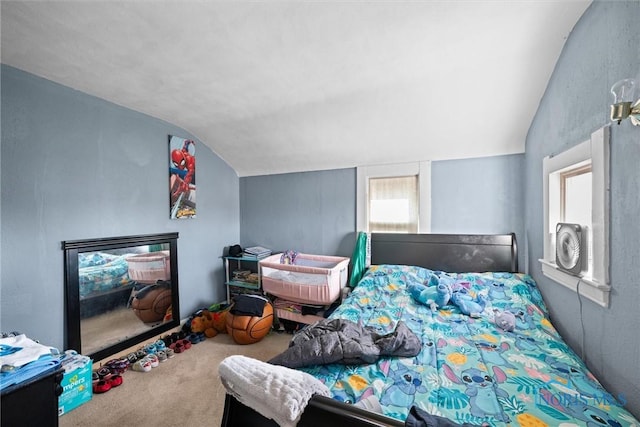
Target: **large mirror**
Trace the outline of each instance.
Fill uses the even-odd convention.
[[[180,325],[177,260],[177,243],[178,233],[159,234],[67,241],[62,242],[65,262],[66,325],[65,348],[73,349],[98,361]]]

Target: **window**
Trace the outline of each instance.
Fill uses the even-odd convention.
[[[428,232],[430,223],[430,161],[406,164],[357,167],[357,227],[358,231],[407,233]]]
[[[368,228],[369,232],[393,232],[416,233],[418,229],[418,176],[406,176],[404,177],[374,178],[369,178],[369,205],[368,209],[369,215]]]
[[[591,163],[581,166],[577,166],[566,171],[560,173],[560,184],[561,216],[564,222],[578,223],[587,225],[591,227],[592,178]]]
[[[586,165],[579,164],[563,172],[559,172],[560,186],[560,218],[561,222],[568,223],[580,224],[584,227],[584,231],[586,235],[588,254],[587,271],[584,276],[591,277],[593,270],[593,256],[592,243],[593,239],[592,232],[593,228],[592,223],[592,183],[593,175],[591,169],[591,161]]]
[[[608,306],[610,288],[608,277],[608,204],[609,182],[609,127],[604,127],[593,133],[591,139],[557,155],[545,157],[543,161],[544,196],[544,257],[540,261],[544,275],[603,306]],[[558,222],[564,222],[580,224],[587,229],[588,267],[580,279],[561,271],[555,263],[555,227]]]

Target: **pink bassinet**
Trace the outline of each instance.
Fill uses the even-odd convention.
[[[280,264],[281,254],[272,255],[260,261],[262,286],[264,291],[269,294],[288,300],[305,304],[324,305],[331,304],[339,298],[342,290],[347,282],[349,258],[342,257],[304,254],[300,253],[295,259],[295,264]]]
[[[160,251],[134,255],[125,258],[128,263],[128,271],[130,279],[140,283],[153,284],[160,280],[170,280],[170,266],[169,251]]]

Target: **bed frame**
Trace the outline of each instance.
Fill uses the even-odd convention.
[[[371,233],[371,265],[394,264],[419,266],[430,269],[456,273],[467,272],[485,272],[489,271],[518,272],[518,260],[516,240],[515,234],[495,235],[465,235],[443,234],[405,234]]]
[[[493,235],[416,234],[371,233],[371,265],[386,264],[415,265],[431,269],[452,272],[482,272],[489,271],[518,272],[518,258],[515,234]],[[298,427],[350,426],[359,427],[398,427],[405,426],[403,422],[322,396],[314,396],[309,402],[299,422]],[[224,412],[221,427],[232,427],[252,426],[259,427],[279,427],[274,421],[266,418],[228,394],[226,394]]]

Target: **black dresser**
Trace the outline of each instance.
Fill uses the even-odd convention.
[[[2,390],[0,408],[2,427],[17,427],[28,426],[51,427],[58,426],[58,397],[62,392],[61,382],[64,374],[64,369],[59,368],[30,379]]]

